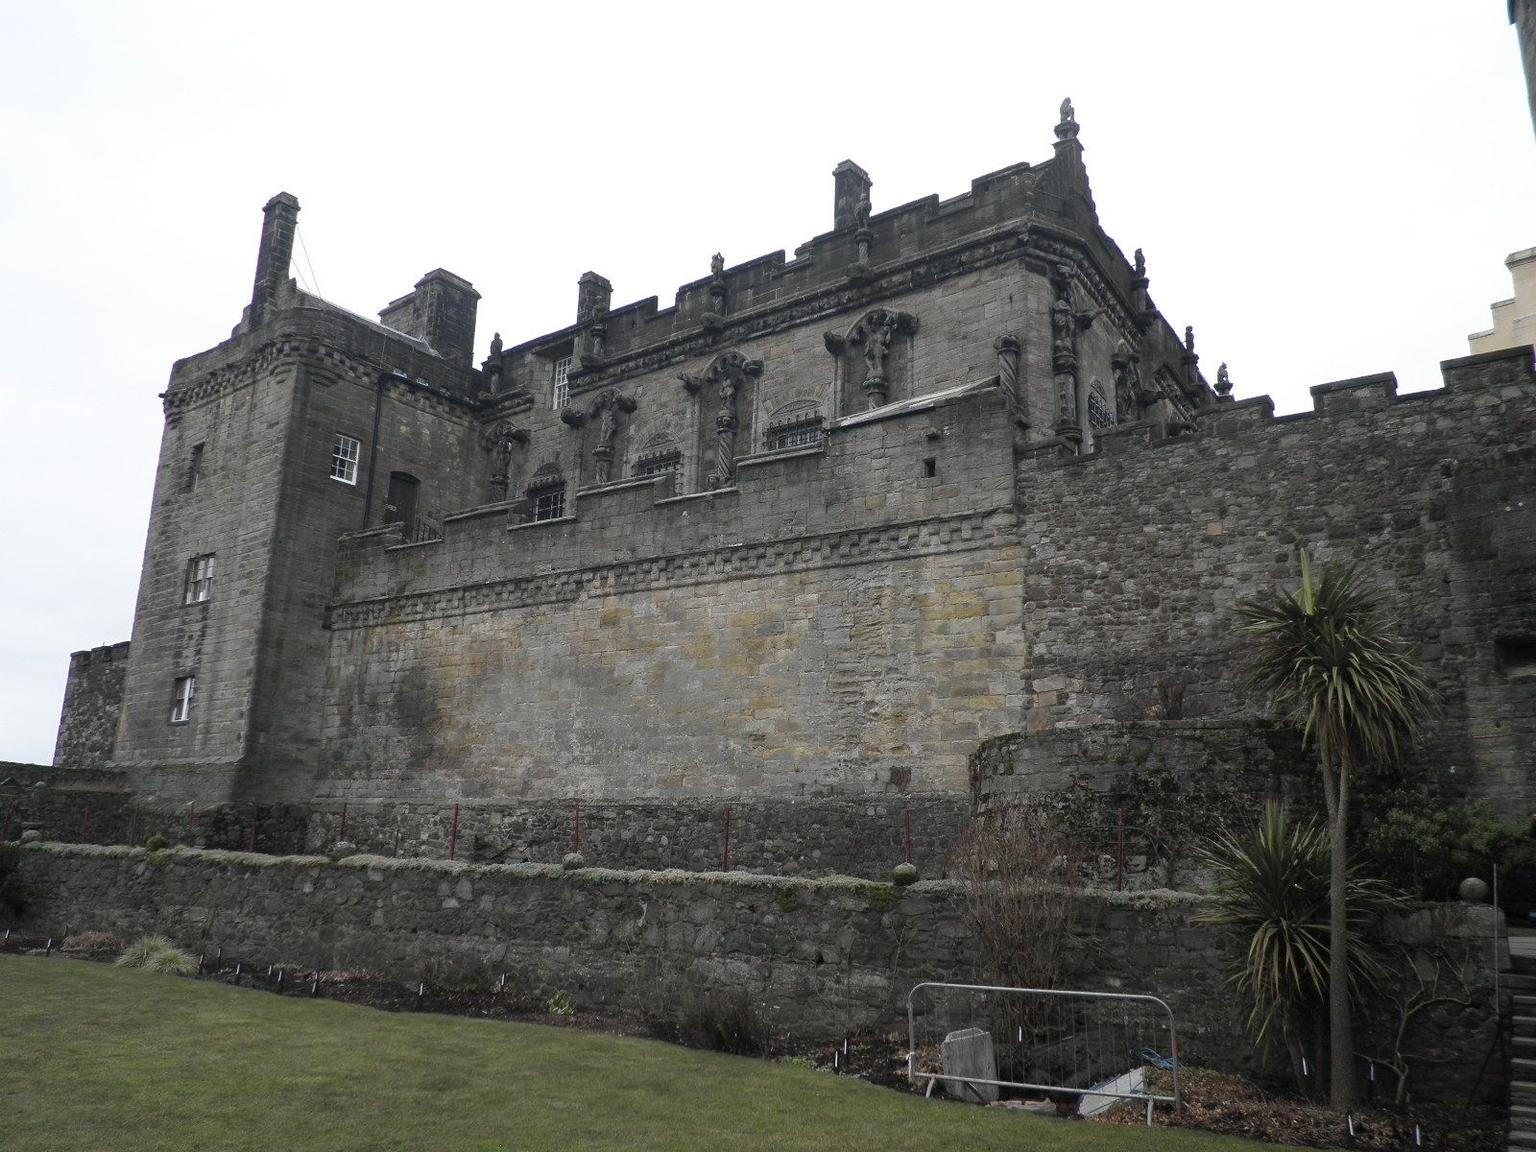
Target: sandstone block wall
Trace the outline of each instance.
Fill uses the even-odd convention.
[[[43,844],[23,848],[22,877],[33,900],[27,926],[59,935],[96,929],[127,936],[162,931],[192,950],[216,949],[249,962],[378,971],[407,982],[488,984],[504,971],[515,987],[548,995],[564,990],[580,1007],[641,1013],[654,1010],[668,988],[748,991],[778,1028],[806,1038],[902,1030],[907,992],[919,980],[979,981],[974,949],[954,884],[930,880],[904,890],[865,881],[592,869],[569,873],[547,865],[484,866],[362,857],[343,860],[180,850],[152,855],[142,850]],[[1083,945],[1074,952],[1067,986],[1091,990],[1151,992],[1170,1002],[1177,1013],[1183,1060],[1221,1067],[1244,1066],[1252,1057],[1221,975],[1230,947],[1216,932],[1193,921],[1201,901],[1185,893],[1094,895],[1085,906]],[[1398,928],[1409,949],[1441,945],[1480,1006],[1433,1018],[1413,1051],[1437,1059],[1416,1069],[1416,1095],[1465,1100],[1496,1029],[1488,1002],[1494,923],[1487,908],[1443,906],[1425,911]],[[1495,1067],[1479,1092],[1502,1085],[1502,1070]]]

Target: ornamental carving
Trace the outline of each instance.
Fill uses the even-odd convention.
[[[884,405],[889,397],[893,375],[892,362],[897,347],[904,343],[910,348],[910,342],[918,327],[918,319],[910,314],[883,308],[876,308],[867,313],[851,327],[846,336],[828,332],[824,338],[828,350],[841,358],[847,353],[851,368],[855,370],[851,353],[857,353],[862,361],[860,386],[866,398],[866,410],[872,410]]]
[[[612,462],[622,415],[634,412],[637,406],[635,398],[621,395],[611,387],[598,394],[584,413],[577,413],[584,419],[577,421],[566,421],[576,427],[588,420],[598,421],[597,445],[593,448],[594,470],[594,482],[599,485],[608,483],[612,478]]]
[[[531,436],[527,429],[515,427],[507,420],[499,420],[482,430],[481,437],[482,446],[493,455],[495,466],[491,480],[492,497],[496,500],[505,499],[508,491],[510,464],[515,447],[527,445]]]
[[[733,350],[718,355],[701,374],[694,375],[684,374],[679,379],[690,393],[701,396],[701,407],[711,399],[719,401],[715,418],[716,466],[708,482],[715,487],[728,487],[734,483],[737,432],[739,427],[739,393],[750,381],[761,374],[763,366],[761,360],[749,358],[739,351]]]

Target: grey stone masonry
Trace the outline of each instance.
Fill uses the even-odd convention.
[[[679,988],[749,993],[776,1029],[803,1038],[831,1038],[867,1030],[882,1035],[904,1027],[906,994],[919,979],[977,983],[976,953],[958,885],[926,880],[904,889],[848,877],[811,880],[756,875],[586,869],[568,872],[555,865],[486,866],[361,856],[341,860],[178,849],[154,854],[137,849],[40,844],[22,846],[21,878],[34,897],[25,927],[59,937],[73,932],[162,933],[195,952],[223,948],[225,957],[314,968],[375,971],[410,984],[487,987],[503,973],[518,990],[567,994],[581,1009],[653,1014]],[[1181,1054],[1186,1063],[1241,1069],[1254,1059],[1223,972],[1235,953],[1220,933],[1196,922],[1202,901],[1189,893],[1091,894],[1082,908],[1080,941],[1069,957],[1063,987],[1155,993],[1177,1013]],[[1478,1073],[1499,1020],[1491,1007],[1490,930],[1503,930],[1487,906],[1435,905],[1413,914],[1392,927],[1413,960],[1443,964],[1474,1005],[1455,1014],[1427,1014],[1411,1038],[1415,1098],[1457,1101],[1503,1091],[1502,1067]],[[1362,1052],[1377,1038],[1361,1036]]]

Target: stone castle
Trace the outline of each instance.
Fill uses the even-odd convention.
[[[1287,760],[1246,686],[1232,605],[1295,577],[1297,550],[1364,565],[1444,694],[1446,709],[1420,759],[1442,785],[1527,811],[1536,800],[1536,383],[1529,346],[1446,361],[1443,390],[1398,397],[1391,374],[1314,386],[1312,412],[1277,418],[1267,397],[1235,401],[1225,367],[1208,383],[1190,329],[1171,326],[1154,304],[1141,251],[1131,259],[1100,229],[1070,101],[1055,126],[1054,156],[978,177],[965,194],[872,211],[870,175],[849,160],[835,168],[832,228],[798,248],[727,267],[719,256],[664,309],[654,297],[615,307],[606,278],[582,274],[570,326],[476,357],[477,293],[468,281],[439,268],[370,321],[302,291],[287,277],[299,203],[285,192],[266,204],[251,304],[227,341],[173,365],[132,642],[73,656],[49,799],[31,798],[36,821],[73,822],[93,803],[97,836],[136,837],[168,822],[212,843],[295,848],[341,838],[396,852],[439,850],[449,831],[480,859],[559,857],[580,804],[592,855],[615,863],[717,866],[720,808],[730,805],[742,865],[880,876],[896,860],[904,821],[922,866],[937,867],[965,814],[998,793],[1194,796],[1217,769],[1273,780]]]

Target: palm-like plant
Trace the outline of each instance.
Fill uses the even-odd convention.
[[[1228,977],[1249,1011],[1247,1023],[1251,1035],[1260,1045],[1279,1040],[1286,1050],[1299,1087],[1310,1087],[1302,1057],[1310,1054],[1312,1067],[1321,1067],[1319,1025],[1328,1000],[1329,944],[1329,849],[1326,831],[1313,821],[1290,826],[1279,803],[1267,803],[1260,822],[1245,835],[1221,834],[1207,844],[1199,855],[1216,880],[1210,902],[1200,920],[1229,930],[1247,946]],[[1350,995],[1356,1000],[1387,971],[1377,951],[1362,946],[1363,930],[1380,912],[1397,905],[1401,899],[1385,884],[1350,873],[1347,908],[1355,946],[1348,951]]]
[[[1246,601],[1238,606],[1244,629],[1258,640],[1252,683],[1267,694],[1280,721],[1299,730],[1305,745],[1314,747],[1323,780],[1330,852],[1329,937],[1330,1102],[1344,1108],[1354,1101],[1353,1036],[1349,997],[1348,865],[1346,836],[1353,775],[1357,768],[1385,769],[1398,761],[1407,740],[1432,711],[1437,700],[1418,662],[1379,621],[1375,600],[1364,587],[1355,568],[1328,567],[1315,579],[1308,555],[1302,551],[1300,587],[1272,598]]]

